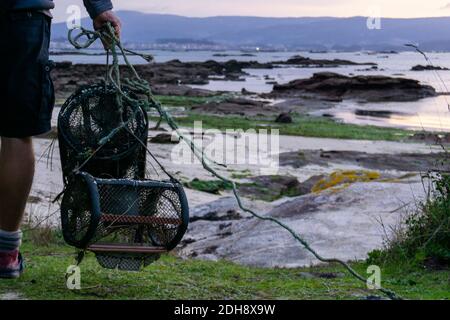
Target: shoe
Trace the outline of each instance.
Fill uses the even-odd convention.
[[[0,252],[0,278],[7,279],[15,279],[21,276],[24,270],[24,261],[21,254],[17,250],[12,252],[4,253]]]

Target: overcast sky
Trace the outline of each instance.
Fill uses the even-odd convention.
[[[240,15],[261,16],[291,17],[310,16],[338,16],[342,17],[360,15],[366,16],[377,10],[384,17],[401,17],[406,18],[415,17],[445,16],[450,15],[450,0],[333,0],[157,0],[112,0],[117,10],[133,10],[154,13],[166,13],[190,16]],[[65,20],[67,6],[71,4],[81,5],[83,0],[55,0],[57,8],[54,13],[56,21]]]

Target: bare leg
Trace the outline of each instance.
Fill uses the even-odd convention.
[[[7,138],[1,137],[0,162],[0,229],[7,231],[15,231],[19,230],[26,204],[32,185],[35,167],[35,162],[32,142],[32,138],[17,139],[11,138]]]

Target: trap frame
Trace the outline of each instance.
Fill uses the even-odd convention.
[[[95,253],[100,264],[105,267],[132,270],[140,269],[132,266],[140,263],[146,265],[148,260],[155,261],[161,253],[174,249],[181,240],[187,228],[189,217],[188,202],[181,185],[176,183],[150,180],[112,179],[104,179],[96,178],[85,172],[81,172],[72,177],[62,200],[61,209],[61,217],[64,238],[68,244],[80,249],[86,249]]]

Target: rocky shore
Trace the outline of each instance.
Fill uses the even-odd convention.
[[[210,61],[198,63],[183,63],[177,60],[161,64],[136,65],[136,70],[142,77],[150,82],[156,94],[175,95],[204,96],[210,94],[206,90],[196,89],[192,89],[186,85],[203,84],[207,83],[211,77],[220,77],[230,80],[236,80],[244,75],[242,68],[247,67],[257,68],[262,66],[257,63],[241,63],[236,61],[232,61],[225,63]],[[52,75],[55,85],[55,89],[59,94],[64,93],[71,93],[79,86],[100,82],[104,79],[105,71],[105,66],[92,64],[73,64],[69,62],[57,63]],[[121,71],[125,77],[131,76],[129,69],[125,67],[121,67]],[[271,66],[263,66],[268,69]]]
[[[265,63],[261,63],[256,61],[243,61],[231,60],[224,62],[219,62],[212,60],[201,62],[182,62],[178,60],[174,60],[163,63],[153,63],[142,65],[135,65],[136,69],[141,76],[150,82],[153,87],[156,94],[173,95],[200,96],[207,96],[213,93],[206,90],[194,89],[190,88],[189,85],[201,85],[208,84],[210,80],[244,81],[247,74],[244,69],[267,69],[269,70],[281,65],[316,68],[327,67],[333,67],[353,65],[376,65],[371,63],[364,63],[362,64],[350,61],[337,59],[330,60],[322,59],[312,59],[299,56],[295,56],[285,61],[277,61]],[[55,84],[55,88],[59,95],[66,96],[75,90],[77,86],[85,85],[98,82],[104,78],[105,72],[105,66],[98,64],[74,64],[70,62],[60,62],[55,64],[55,68],[52,72],[52,77]],[[122,66],[121,71],[124,76],[131,76],[130,72],[127,68]]]

